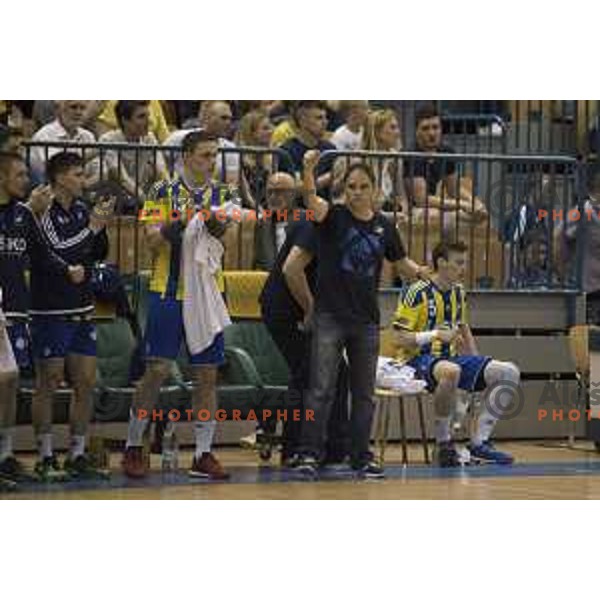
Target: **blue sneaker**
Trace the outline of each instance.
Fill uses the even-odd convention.
[[[485,462],[503,465],[513,464],[514,460],[512,456],[496,449],[490,441],[487,441],[477,445],[471,444],[467,445],[472,458]]]

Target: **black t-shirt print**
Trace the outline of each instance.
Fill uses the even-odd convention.
[[[381,270],[384,257],[393,263],[404,258],[406,253],[396,228],[382,215],[378,213],[369,221],[362,221],[355,218],[347,207],[340,205],[334,205],[330,209],[326,219],[317,226],[319,238],[318,254],[316,308],[318,312],[331,314],[338,320],[356,322],[366,324],[379,323],[378,290]]]

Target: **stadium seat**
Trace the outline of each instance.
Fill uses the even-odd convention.
[[[229,358],[233,361],[233,369],[239,374],[243,373],[257,387],[259,396],[258,400],[259,406],[271,408],[283,407],[286,393],[288,388],[289,374],[287,364],[277,348],[264,324],[260,322],[252,322],[236,322],[225,330],[225,340]]]
[[[269,274],[262,271],[224,271],[226,301],[229,312],[232,318],[245,319],[259,319],[261,316],[260,306],[258,301],[263,288]]]
[[[98,324],[98,386],[100,393],[96,403],[95,418],[99,421],[124,421],[128,420],[134,389],[129,380],[129,372],[131,360],[135,347],[135,340],[128,323],[123,319],[116,319],[114,322]],[[161,389],[161,403],[171,404],[182,400],[185,394],[180,381],[172,381]]]

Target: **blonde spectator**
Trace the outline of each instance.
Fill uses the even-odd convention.
[[[271,148],[271,138],[273,131],[273,127],[266,110],[253,110],[246,114],[240,121],[236,139],[237,145],[242,147]],[[256,203],[262,207],[265,203],[265,195],[267,179],[274,169],[273,154],[256,154],[248,153],[243,155],[242,162],[242,170],[248,184],[250,192]]]
[[[363,136],[368,117],[369,103],[367,100],[344,100],[339,102],[339,111],[344,119],[344,124],[339,127],[332,135],[331,140],[338,150],[347,151],[359,150],[363,144]]]

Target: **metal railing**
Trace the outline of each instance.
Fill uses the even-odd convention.
[[[320,158],[334,161],[334,197],[340,197],[344,191],[336,184],[336,171],[342,173],[351,162],[368,162],[373,169],[380,194],[379,207],[397,224],[409,254],[417,260],[430,262],[432,249],[443,238],[460,239],[468,244],[470,257],[467,284],[469,288],[518,289],[581,289],[581,272],[569,273],[565,270],[563,249],[566,245],[566,227],[561,226],[571,209],[581,208],[585,194],[582,162],[570,157],[499,154],[331,151]],[[572,262],[574,269],[581,266],[582,239],[580,235]]]
[[[332,165],[333,181],[330,194],[334,199],[342,194],[341,181],[346,166],[353,161],[367,161],[373,167],[381,194],[379,207],[398,224],[409,253],[419,260],[430,260],[432,248],[439,239],[447,235],[464,240],[470,248],[470,264],[467,285],[471,288],[518,289],[529,287],[551,289],[579,289],[582,273],[568,274],[563,267],[560,249],[565,245],[564,228],[558,228],[558,221],[552,218],[538,219],[538,211],[568,210],[581,205],[586,192],[583,188],[582,163],[573,157],[495,153],[341,152],[325,152],[320,159]],[[27,157],[38,181],[43,179],[44,161],[55,152],[66,150],[79,152],[83,157],[92,191],[116,190],[120,195],[121,216],[112,228],[111,257],[125,273],[135,274],[150,267],[150,258],[142,242],[137,214],[149,186],[165,176],[173,176],[181,167],[181,151],[179,147],[149,146],[129,144],[79,144],[66,142],[30,143],[25,144]],[[246,208],[265,205],[268,174],[281,170],[295,172],[290,157],[281,149],[225,147],[219,149],[218,178],[235,186]],[[242,225],[235,230],[227,252],[228,268],[252,268],[254,229]],[[463,197],[458,210],[451,210],[456,198]],[[129,174],[129,187],[122,182],[125,169]]]
[[[455,150],[470,152],[559,155],[596,157],[600,148],[600,100],[511,100],[501,101],[473,100],[451,101],[447,100],[419,101],[396,100],[392,101],[374,101],[375,106],[392,108],[398,114],[402,135],[403,147],[410,150],[415,149],[415,116],[419,106],[426,102],[436,105],[441,114],[443,130],[447,143],[455,146]]]

